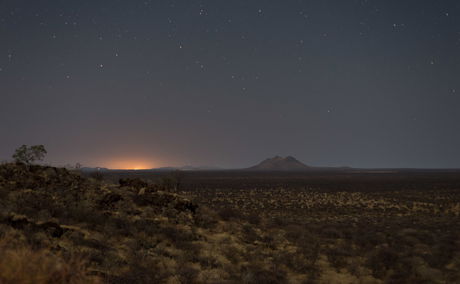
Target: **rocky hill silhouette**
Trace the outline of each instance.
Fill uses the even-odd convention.
[[[312,168],[308,166],[299,161],[295,158],[291,156],[284,157],[276,156],[275,157],[267,159],[252,167],[248,168],[248,170],[259,171],[304,171]]]

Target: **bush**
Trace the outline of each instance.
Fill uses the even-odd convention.
[[[228,221],[232,219],[238,219],[242,218],[241,213],[234,209],[226,207],[227,208],[222,208],[222,209],[218,211],[218,214],[222,220],[227,221]]]
[[[396,265],[399,257],[397,251],[387,247],[380,248],[371,255],[367,262],[368,267],[373,271],[374,277],[379,278],[384,278],[386,274],[389,269]]]
[[[287,283],[287,275],[285,271],[281,270],[278,266],[274,265],[269,268],[271,269],[265,269],[255,264],[253,264],[243,269],[247,271],[245,271],[243,277],[243,281],[246,283],[264,283],[268,284],[273,283],[273,284],[278,283]]]

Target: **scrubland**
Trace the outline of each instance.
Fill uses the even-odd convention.
[[[441,174],[387,174],[383,175],[349,174],[261,175],[246,173],[186,173],[182,175],[122,173],[85,177],[78,173],[59,168],[5,164],[0,167],[0,283],[454,283],[460,281],[460,177],[457,173]]]

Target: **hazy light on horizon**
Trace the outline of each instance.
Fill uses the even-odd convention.
[[[111,159],[103,160],[99,163],[100,165],[99,166],[108,168],[113,169],[121,169],[126,170],[130,169],[135,170],[149,169],[161,166],[159,163],[156,163],[148,159],[142,158],[143,159],[135,158],[126,158],[122,159]]]

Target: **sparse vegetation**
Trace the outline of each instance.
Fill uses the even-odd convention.
[[[3,258],[0,262],[0,282],[6,283],[227,283],[454,283],[460,280],[460,197],[459,192],[460,178],[456,174],[441,176],[386,176],[386,186],[379,176],[360,175],[352,177],[310,175],[293,177],[284,175],[260,178],[257,174],[237,174],[227,177],[212,173],[181,173],[181,191],[174,192],[161,181],[165,174],[133,176],[106,174],[103,180],[88,179],[66,169],[22,164],[2,164],[0,170],[0,248]],[[19,276],[11,271],[21,271]]]

